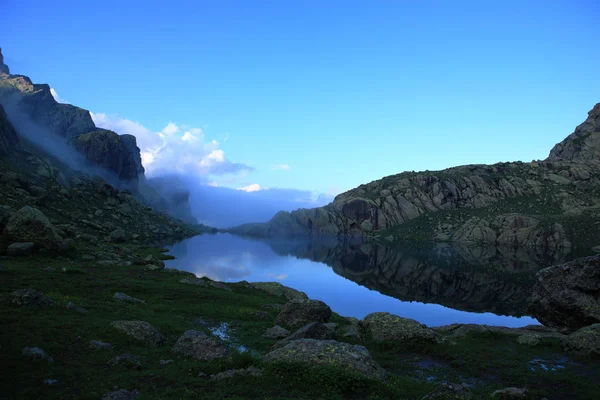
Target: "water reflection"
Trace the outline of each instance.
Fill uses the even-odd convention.
[[[523,315],[536,272],[542,267],[561,261],[563,257],[555,254],[552,258],[524,249],[489,247],[470,248],[446,244],[422,244],[408,243],[396,248],[353,242],[342,243],[330,238],[315,238],[311,240],[251,240],[225,234],[197,236],[171,246],[170,251],[178,259],[168,262],[169,267],[179,268],[222,281],[278,281],[305,292],[312,298],[323,300],[339,314],[361,318],[370,312],[389,311],[433,326],[457,322],[520,326],[536,322],[529,317],[515,318]]]

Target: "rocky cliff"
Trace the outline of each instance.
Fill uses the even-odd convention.
[[[46,130],[74,145],[76,149],[82,153],[91,164],[105,169],[113,173],[121,180],[135,184],[143,177],[144,170],[141,163],[140,152],[134,136],[128,135],[119,135],[111,131],[96,128],[89,111],[69,104],[58,103],[51,94],[50,86],[46,84],[34,84],[29,77],[20,75],[11,75],[8,67],[4,63],[0,48],[0,103],[6,106],[19,111],[19,115],[8,115],[19,131],[19,120],[24,117]]]
[[[369,183],[339,195],[329,205],[319,208],[280,212],[267,224],[248,224],[232,229],[235,233],[254,236],[301,235],[320,235],[376,237],[393,241],[403,239],[416,239],[525,246],[547,251],[570,248],[580,237],[574,237],[570,227],[584,221],[589,230],[579,229],[579,235],[597,231],[598,227],[591,222],[599,220],[600,194],[597,189],[600,182],[600,159],[596,156],[600,151],[600,132],[598,126],[599,104],[589,114],[588,119],[571,135],[553,149],[548,159],[543,161],[498,163],[494,165],[466,165],[440,171],[406,172]]]
[[[3,107],[0,104],[0,156],[4,156],[9,155],[18,144],[19,140],[17,134],[12,125],[9,121]],[[0,63],[3,61],[0,57]]]

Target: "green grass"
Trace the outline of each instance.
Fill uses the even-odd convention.
[[[365,343],[376,360],[390,372],[390,377],[381,383],[341,368],[290,364],[261,365],[260,355],[268,351],[274,341],[261,338],[262,333],[273,324],[277,311],[269,311],[272,321],[259,321],[252,315],[266,304],[284,303],[285,299],[238,284],[230,284],[231,292],[215,288],[180,284],[181,275],[166,271],[150,272],[139,266],[124,267],[102,266],[61,258],[36,257],[2,261],[4,268],[0,270],[0,318],[3,333],[0,337],[0,356],[3,372],[0,377],[4,397],[15,399],[97,399],[114,387],[141,390],[141,399],[181,399],[192,398],[215,399],[420,399],[442,381],[471,382],[476,396],[487,397],[492,390],[507,386],[522,385],[529,387],[534,394],[554,398],[590,398],[600,390],[597,360],[583,359],[566,371],[555,373],[542,373],[529,370],[526,362],[534,358],[547,358],[560,352],[559,344],[551,342],[536,348],[518,347],[514,338],[500,335],[471,335],[452,344],[418,345],[407,343]],[[213,327],[227,321],[232,343],[246,346],[251,351],[244,353],[234,351],[232,359],[204,362],[182,357],[171,352],[171,348],[182,333],[189,329],[208,331],[207,327],[197,321],[201,318]],[[158,328],[166,338],[166,344],[152,349],[110,327],[110,322],[119,319],[143,319]],[[12,290],[34,287],[53,299],[56,304],[52,308],[18,307],[10,303]],[[251,365],[265,369],[261,377],[239,377],[218,381],[198,377],[198,373],[212,374],[231,369],[244,368]],[[142,369],[106,365],[113,356],[129,352],[143,359]],[[55,363],[28,361],[21,354],[22,347],[39,346],[55,359]],[[112,301],[112,295],[118,291],[145,300],[147,304],[128,304]],[[99,340],[112,343],[114,351],[89,349],[89,340]],[[139,256],[161,256],[161,249],[130,249]],[[80,314],[65,307],[68,301],[86,307],[90,313]],[[60,383],[51,387],[44,385],[43,379],[57,379]],[[421,360],[433,360],[433,367],[422,368]],[[174,359],[171,365],[159,366],[160,359]],[[335,314],[332,320],[345,325],[346,320]],[[47,267],[54,267],[56,271],[43,271]]]

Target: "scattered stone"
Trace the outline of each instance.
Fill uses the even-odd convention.
[[[180,280],[180,283],[187,284],[202,286],[207,286],[207,284],[205,280],[200,278],[194,277],[187,277],[189,278],[184,278]]]
[[[23,356],[24,356],[30,359],[37,360],[45,360],[49,362],[54,362],[54,359],[50,356],[42,349],[38,347],[25,347],[22,351]]]
[[[270,363],[277,363],[281,362],[290,363],[301,363],[327,365],[337,365],[374,378],[383,379],[386,375],[385,370],[372,359],[368,350],[362,346],[328,340],[300,339],[288,343],[284,346],[270,352],[264,356],[263,362]]]
[[[32,254],[34,250],[35,244],[31,242],[26,242],[24,243],[14,243],[9,246],[6,251],[6,254],[13,257],[28,256]]]
[[[459,384],[449,383],[444,382],[437,386],[433,391],[422,398],[422,400],[446,400],[450,399],[455,400],[465,400],[472,399],[473,396],[467,385],[463,384]]]
[[[15,242],[31,242],[37,244],[38,246],[53,250],[59,250],[63,245],[63,241],[46,216],[39,210],[29,206],[25,206],[11,216],[7,223],[4,231],[7,236]]]
[[[132,297],[121,292],[116,292],[113,297],[115,300],[132,303],[141,303],[145,304],[147,303],[143,300]]]
[[[118,365],[123,365],[129,368],[136,369],[142,369],[142,362],[140,358],[134,355],[127,353],[118,355],[109,360],[107,364],[115,366]]]
[[[104,342],[97,340],[91,340],[90,343],[90,347],[94,349],[103,350],[112,350],[113,348],[113,346],[109,343]]]
[[[21,306],[27,306],[48,307],[53,305],[53,301],[49,298],[44,295],[43,293],[31,288],[21,289],[14,291],[11,293],[13,297],[12,303]]]
[[[255,319],[264,321],[273,319],[272,318],[271,316],[268,312],[262,311],[258,311],[252,314]]]
[[[276,318],[275,324],[287,326],[294,328],[298,328],[312,322],[328,322],[331,315],[331,309],[323,302],[318,300],[300,299],[294,299],[285,304],[283,309]]]
[[[253,366],[243,369],[229,370],[210,376],[210,380],[218,380],[230,378],[237,376],[261,376],[263,373],[263,371]]]
[[[130,391],[125,389],[122,389],[114,391],[105,394],[102,398],[102,400],[133,400],[137,399],[140,395],[140,392],[137,390]]]
[[[532,316],[545,325],[557,328],[567,332],[571,332],[583,327],[600,322],[600,298],[597,294],[600,290],[600,255],[590,257],[580,258],[568,263],[543,269],[537,273],[529,308]]]
[[[582,328],[571,334],[561,341],[565,350],[576,354],[589,356],[590,355],[600,356],[600,323]]]
[[[266,330],[262,337],[269,339],[281,339],[286,337],[290,335],[290,332],[286,329],[278,325],[275,326]]]
[[[162,358],[159,362],[159,363],[161,366],[168,365],[173,363],[173,360],[172,359],[166,360],[162,360]]]
[[[219,339],[207,335],[203,332],[194,330],[188,330],[179,338],[172,350],[173,352],[178,353],[201,360],[210,361],[228,356],[229,350],[225,344]]]
[[[534,334],[526,334],[519,336],[517,339],[517,343],[523,345],[532,346],[536,346],[540,344],[542,339],[540,335]]]
[[[521,399],[527,399],[527,389],[525,388],[508,387],[506,388],[494,391],[491,395],[491,398],[498,399],[516,399],[514,400]]]
[[[386,341],[419,341],[437,342],[442,341],[438,333],[414,320],[400,317],[386,312],[377,312],[368,315],[360,321],[360,326],[366,331],[370,333],[374,340],[379,342]]]
[[[116,329],[130,336],[154,346],[158,346],[164,343],[165,340],[160,331],[145,321],[133,320],[129,321],[123,320],[112,321],[110,325]]]
[[[201,371],[198,373],[198,377],[206,378],[208,375],[205,373]]]
[[[311,339],[328,340],[334,338],[334,332],[335,328],[332,329],[332,325],[315,322],[312,322],[300,328],[296,331],[276,344],[273,348],[277,348],[285,345],[287,342],[300,339]]]
[[[116,243],[122,243],[126,241],[126,235],[124,230],[120,228],[117,228],[111,232],[109,236],[109,240]]]
[[[71,310],[84,314],[89,312],[89,310],[83,307],[75,305],[74,303],[70,302],[69,302],[66,307],[67,309]]]
[[[54,379],[44,379],[43,383],[49,386],[53,386],[57,384],[58,384],[58,380]]]
[[[284,296],[287,300],[300,299],[308,299],[308,296],[302,292],[289,287],[285,286],[278,282],[254,282],[249,284],[254,288],[262,290],[272,295],[277,296]]]

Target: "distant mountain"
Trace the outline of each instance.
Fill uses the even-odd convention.
[[[546,160],[529,162],[510,162],[491,165],[466,165],[439,171],[405,172],[365,184],[339,195],[328,206],[279,213],[268,222],[261,224],[246,224],[230,230],[237,234],[268,237],[281,235],[286,236],[325,235],[359,237],[392,241],[412,239],[523,246],[537,249],[541,252],[561,252],[574,246],[585,247],[596,245],[594,238],[600,231],[600,103],[588,113],[588,117],[572,134],[554,147]]]

